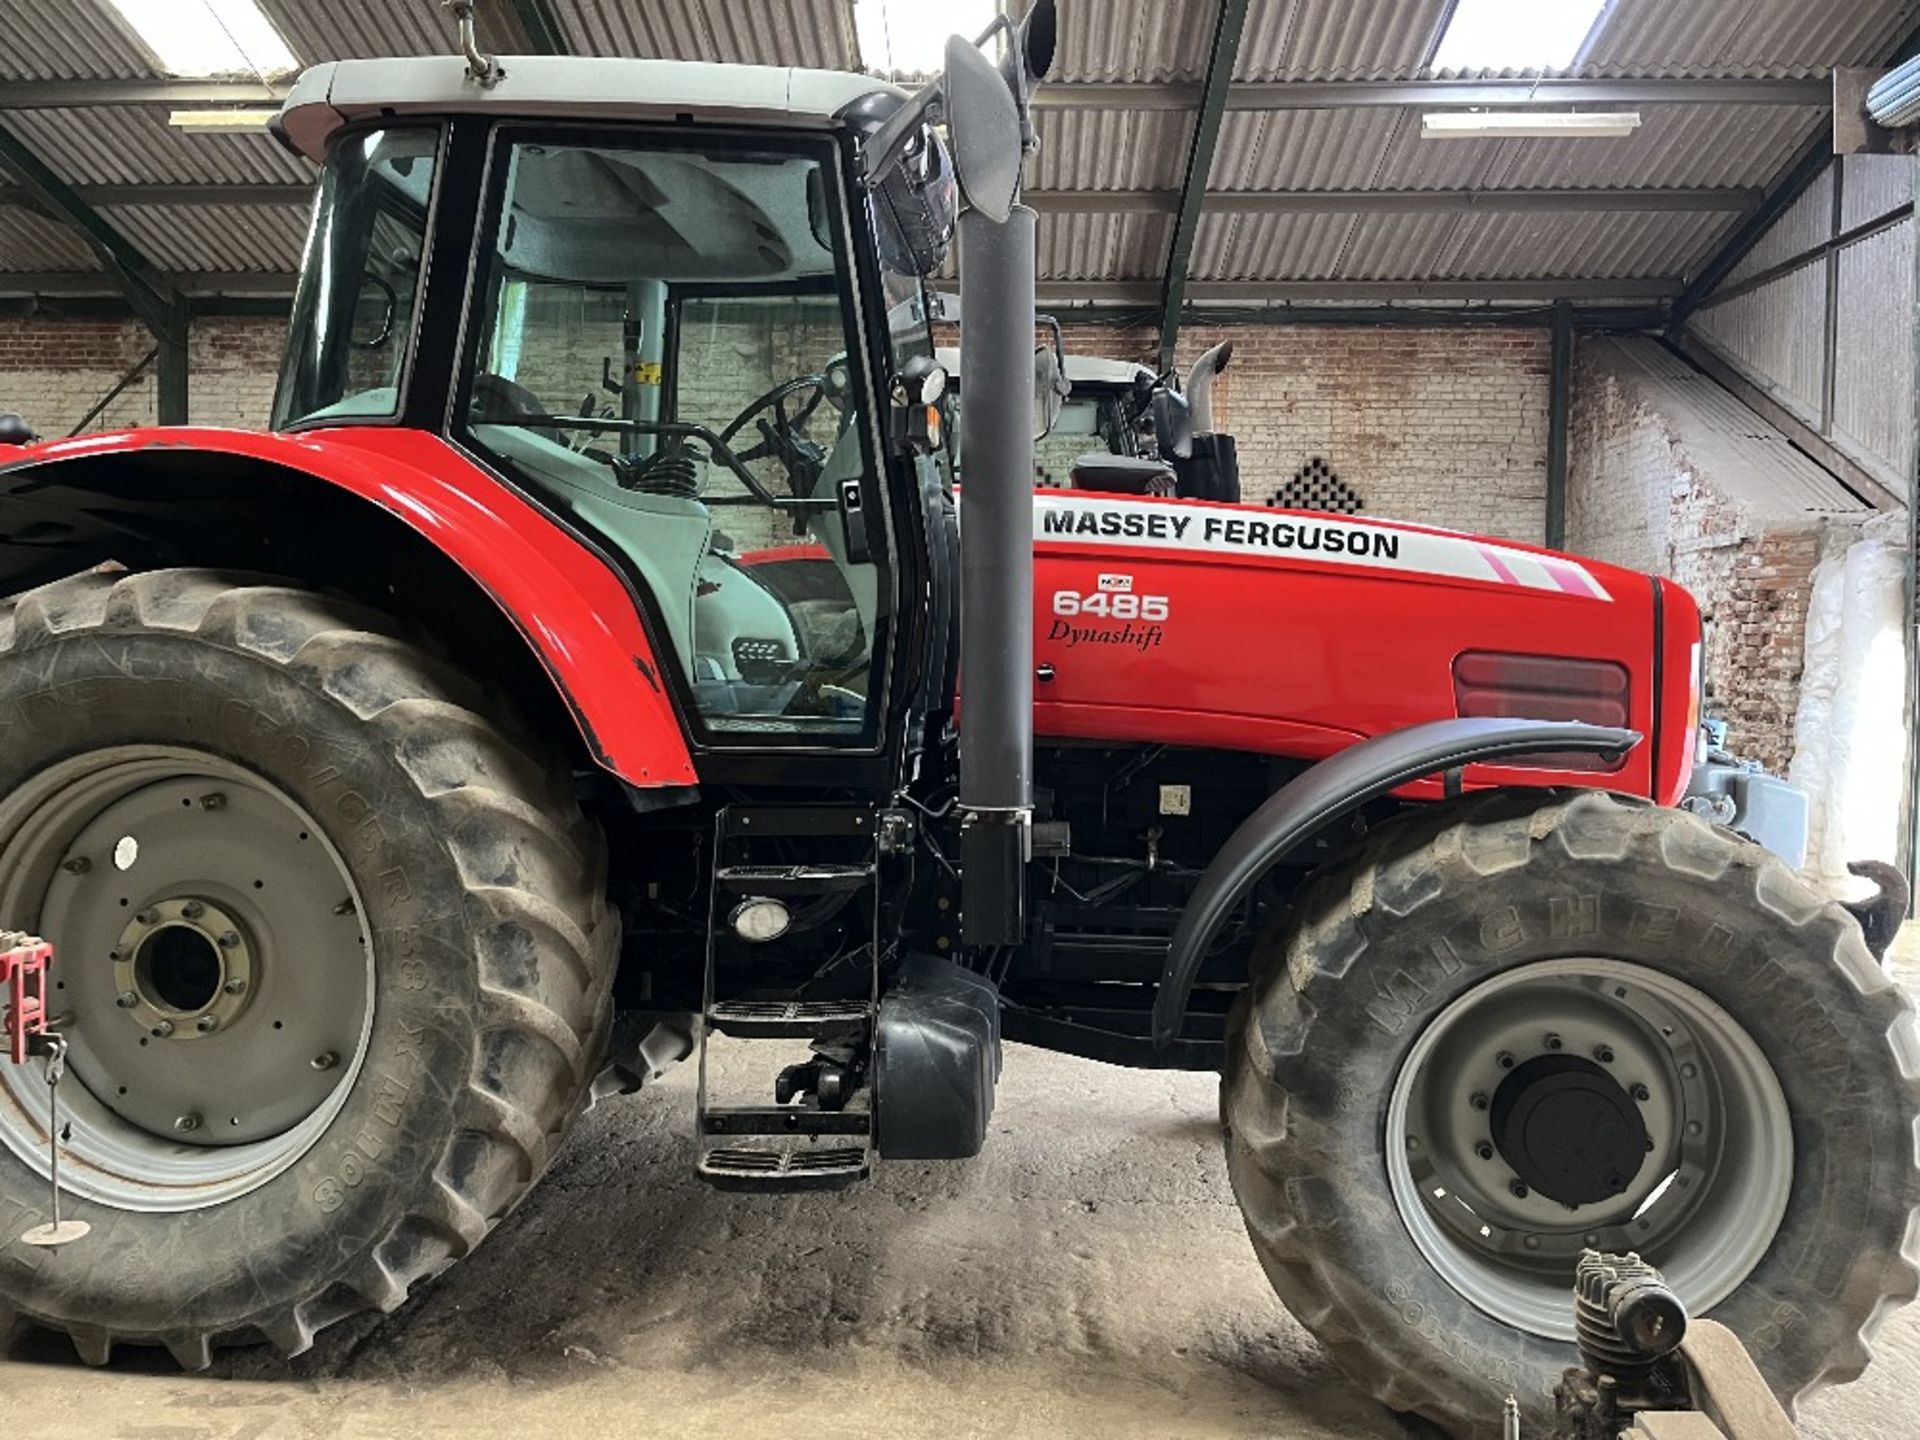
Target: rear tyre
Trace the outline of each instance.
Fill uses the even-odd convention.
[[[54,1011],[72,1046],[61,1105],[72,1130],[61,1172],[92,1235],[51,1257],[15,1239],[47,1211],[45,1089],[37,1067],[0,1067],[0,1334],[13,1313],[71,1335],[83,1359],[103,1364],[116,1343],[164,1344],[187,1367],[207,1365],[212,1345],[265,1338],[287,1354],[306,1349],[317,1329],[358,1311],[396,1309],[414,1284],[467,1253],[534,1184],[581,1105],[605,1034],[619,926],[604,904],[604,840],[576,808],[566,773],[511,738],[474,687],[369,610],[245,577],[179,570],[76,576],[17,597],[0,620],[0,916],[56,943]]]
[[[1571,1270],[1581,1246],[1640,1251],[1665,1272],[1690,1309],[1731,1325],[1783,1401],[1856,1376],[1869,1360],[1867,1339],[1887,1309],[1914,1296],[1920,1041],[1912,1009],[1867,953],[1856,924],[1759,847],[1686,815],[1598,792],[1499,794],[1448,805],[1381,831],[1351,863],[1312,885],[1291,928],[1266,940],[1231,1030],[1223,1090],[1229,1171],[1255,1249],[1278,1295],[1370,1394],[1465,1436],[1493,1426],[1506,1393],[1517,1395],[1533,1429],[1552,1425],[1551,1388],[1578,1357],[1571,1342]]]

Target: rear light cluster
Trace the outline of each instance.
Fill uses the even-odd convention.
[[[1624,666],[1612,661],[1477,651],[1459,655],[1452,666],[1457,713],[1462,716],[1577,721],[1603,726],[1626,728],[1630,717],[1630,674]],[[1504,764],[1561,770],[1606,770],[1618,768],[1625,757],[1609,760],[1594,755],[1561,752],[1520,757]]]

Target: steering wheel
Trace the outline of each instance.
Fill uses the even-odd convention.
[[[795,495],[811,494],[827,456],[826,448],[800,434],[802,428],[829,396],[831,386],[825,374],[807,374],[785,381],[748,403],[719,434],[719,440],[731,450],[733,438],[753,420],[762,438],[759,444],[734,452],[742,463],[767,458],[775,459],[786,469]],[[803,395],[790,411],[788,401]],[[774,413],[770,419],[759,413],[769,409]]]

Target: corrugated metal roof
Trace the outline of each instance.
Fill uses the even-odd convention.
[[[1920,7],[1911,0],[1744,0],[1716,4],[1701,0],[1612,0],[1582,58],[1576,73],[1601,76],[1734,77],[1811,77],[1827,75],[1833,66],[1874,63],[1886,57],[1899,39],[1920,24]]]
[[[1641,397],[1661,418],[1682,455],[1710,474],[1715,488],[1740,507],[1764,519],[1798,519],[1812,514],[1860,512],[1868,507],[1727,391],[1651,339],[1597,337],[1582,341],[1582,361],[1603,367]]]
[[[1490,275],[1518,278],[1631,278],[1685,275],[1725,229],[1730,217],[1709,212],[1667,212],[1635,215],[1630,223],[1600,224],[1591,213],[1490,213],[1465,216],[1448,252],[1435,269],[1435,277],[1469,279]]]
[[[21,140],[70,184],[173,183],[310,183],[314,167],[284,150],[262,130],[258,134],[184,132],[167,124],[167,110],[153,106],[12,112],[6,118]]]
[[[19,206],[0,206],[0,272],[39,272],[96,271],[99,267],[88,247],[72,229]]]
[[[1053,79],[1065,81],[1192,81],[1204,76],[1218,8],[1201,0],[1096,0],[1092,2],[1061,5]]]
[[[62,0],[54,5],[45,0],[0,0],[0,80],[142,78],[158,75],[152,57],[112,7],[99,0]]]
[[[1038,112],[1035,122],[1042,146],[1033,162],[1027,183],[1042,189],[1169,189],[1177,186],[1184,171],[1194,117],[1185,111],[1054,110]]]
[[[1164,270],[1174,222],[1168,214],[1127,214],[1065,214],[1044,216],[1038,239],[1038,272],[1045,280],[1084,280],[1157,278]]]
[[[1354,216],[1327,214],[1204,214],[1197,229],[1192,267],[1195,278],[1212,280],[1271,279],[1330,279],[1336,274]]]
[[[1771,106],[1643,105],[1641,130],[1628,140],[1422,141],[1414,108],[1227,113],[1209,185],[1250,192],[1382,189],[1756,187],[1768,183],[1825,120],[1821,109]],[[1696,269],[1735,220],[1731,212],[1582,214],[1205,215],[1196,244],[1196,276],[1277,279],[1681,277]],[[1820,75],[1834,62],[1873,62],[1920,22],[1917,0],[1610,0],[1576,74],[1663,77]],[[581,53],[855,68],[859,61],[852,0],[549,0],[564,37]],[[167,128],[162,109],[130,108],[13,112],[3,119],[72,184],[300,183],[309,171],[262,136],[189,135]],[[1412,78],[1423,74],[1454,0],[1252,0],[1234,74],[1243,81]],[[1076,0],[1064,6],[1055,78],[1071,82],[1195,83],[1203,76],[1217,10],[1213,0]],[[1176,190],[1194,120],[1183,110],[1044,111],[1038,120],[1043,145],[1029,182],[1046,190]],[[0,79],[152,78],[154,61],[105,0],[0,0]],[[434,0],[260,0],[301,61],[450,51],[454,27]],[[140,208],[113,217],[180,270],[286,269],[296,262],[303,212]],[[1172,224],[1167,214],[1049,214],[1042,225],[1042,272],[1050,278],[1155,278],[1164,266]],[[58,270],[89,263],[63,230],[17,212],[6,243],[18,269]],[[1883,176],[1862,175],[1845,199],[1850,224],[1897,187],[1906,164],[1894,160]],[[520,31],[506,0],[482,5],[483,40],[496,46]],[[1798,228],[1781,226],[1739,273],[1751,273],[1795,244]]]
[[[717,61],[853,70],[860,67],[851,0],[780,0],[775,5],[738,0],[650,0],[638,5],[626,0],[552,0],[553,11],[572,51],[580,54]]]
[[[1313,190],[1365,188],[1373,184],[1381,161],[1408,112],[1391,108],[1360,108],[1343,110],[1233,111],[1224,116],[1211,172],[1210,188],[1229,190]]]
[[[163,269],[180,272],[283,273],[297,270],[307,227],[307,207],[243,205],[199,206],[169,206],[112,207],[103,212],[116,229]]]
[[[1262,80],[1411,78],[1421,73],[1442,31],[1453,0],[1255,0],[1250,7],[1235,70],[1235,79]]]

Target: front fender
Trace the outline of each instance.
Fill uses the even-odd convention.
[[[1169,1045],[1179,1033],[1195,976],[1217,929],[1271,867],[1323,825],[1411,781],[1473,763],[1516,754],[1575,751],[1618,757],[1641,741],[1638,732],[1570,722],[1485,718],[1454,718],[1412,726],[1364,740],[1309,768],[1269,797],[1226,841],[1201,877],[1173,935],[1153,1011],[1153,1042],[1158,1049]]]
[[[694,785],[695,769],[660,663],[634,598],[609,563],[525,499],[438,436],[394,426],[355,426],[288,434],[193,427],[136,430],[91,436],[12,450],[0,468],[0,506],[17,496],[22,514],[33,509],[35,496],[75,475],[124,459],[178,474],[239,461],[314,480],[378,507],[456,564],[499,609],[528,645],[579,725],[590,753],[604,768],[637,788]],[[137,503],[121,507],[119,530],[130,538],[157,521]]]

